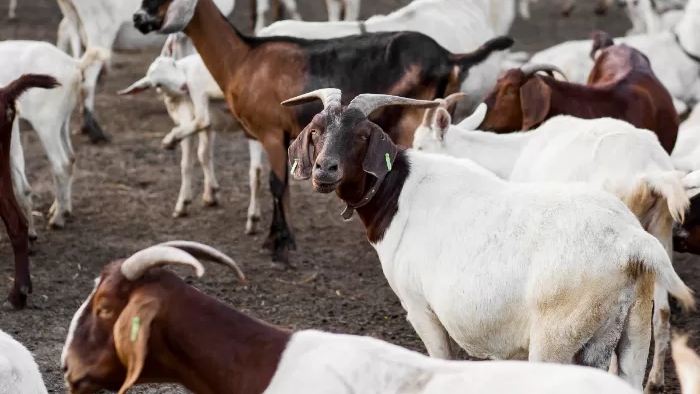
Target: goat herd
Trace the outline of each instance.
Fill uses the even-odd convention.
[[[602,30],[591,31],[591,39],[565,42],[537,53],[510,52],[514,41],[507,35],[517,11],[527,20],[530,0],[415,0],[397,11],[358,22],[360,0],[327,0],[329,22],[302,22],[294,0],[274,2],[279,15],[283,7],[292,18],[264,26],[269,1],[257,0],[251,22],[256,35],[245,35],[226,19],[235,6],[233,0],[56,0],[63,14],[56,46],[44,41],[12,40],[0,41],[0,106],[0,208],[15,258],[14,281],[7,300],[16,309],[24,308],[33,289],[28,256],[37,237],[18,119],[29,121],[47,153],[55,180],[55,200],[49,211],[48,226],[62,229],[71,213],[75,158],[69,122],[76,107],[83,113],[81,130],[94,143],[111,141],[94,107],[98,77],[108,77],[114,50],[163,46],[143,77],[117,93],[127,97],[155,88],[176,126],[161,140],[164,149],[182,148],[181,186],[172,217],[184,216],[191,201],[195,134],[204,177],[203,204],[216,205],[219,186],[213,167],[214,131],[242,130],[248,140],[250,197],[245,232],[256,233],[261,214],[259,199],[263,153],[268,158],[273,211],[264,245],[277,265],[287,269],[296,246],[291,217],[289,179],[310,180],[316,193],[335,193],[345,206],[342,219],[358,216],[380,260],[383,273],[430,357],[369,337],[280,328],[250,316],[192,287],[164,266],[180,264],[203,276],[202,259],[230,268],[241,283],[247,280],[240,266],[227,255],[205,244],[183,240],[160,243],[106,265],[69,325],[60,363],[69,393],[84,394],[106,389],[123,393],[140,383],[178,383],[197,394],[310,393],[624,393],[664,391],[664,365],[670,345],[683,393],[699,394],[700,360],[680,334],[672,340],[669,293],[683,310],[695,309],[694,293],[672,267],[673,252],[700,253],[700,108],[700,0],[627,0],[623,5],[633,24],[627,36],[613,39]],[[0,394],[48,393],[31,352],[0,330]],[[503,361],[451,361],[461,347],[471,357]],[[594,10],[603,14],[612,1],[599,0]],[[645,380],[652,335],[654,344],[651,368]],[[562,5],[562,14],[571,14],[575,0]],[[8,16],[22,19],[13,0]],[[212,104],[225,99],[226,110]]]

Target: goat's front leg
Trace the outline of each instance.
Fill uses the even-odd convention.
[[[181,186],[180,190],[174,211],[172,215],[175,218],[187,216],[187,207],[192,203],[192,180],[194,165],[194,138],[189,138],[180,141],[181,153]]]
[[[213,158],[213,147],[216,133],[210,129],[199,134],[198,157],[203,171],[204,179],[204,189],[202,197],[202,201],[205,206],[214,206],[218,204],[217,197],[217,193],[219,189],[219,185],[215,176]]]
[[[297,4],[295,0],[280,0],[285,8],[290,14],[291,15],[291,19],[300,21],[302,18],[297,8]]]
[[[424,344],[430,357],[449,360],[453,358],[457,349],[453,349],[452,342],[450,337],[446,330],[432,310],[428,306],[423,303],[417,303],[406,301],[407,310],[407,319],[412,325],[414,329]]]
[[[13,189],[12,178],[9,162],[6,162],[0,172],[0,190],[4,190],[0,195],[0,215],[6,228],[11,243],[14,256],[15,270],[13,287],[8,296],[8,300],[15,309],[25,308],[28,294],[32,292],[32,286],[29,265],[29,255],[28,226],[27,221],[21,210],[13,192],[10,191]]]
[[[34,248],[34,243],[38,237],[34,223],[32,212],[33,208],[31,193],[31,188],[26,177],[26,169],[23,149],[21,144],[19,126],[19,118],[17,117],[13,122],[10,151],[10,163],[15,196],[19,203],[23,211],[28,223],[28,237],[30,245],[30,253]]]
[[[337,0],[326,0],[328,15],[328,21],[339,21],[341,16],[341,3]]]
[[[269,183],[273,201],[273,216],[268,237],[263,247],[272,251],[272,261],[282,263],[284,268],[292,267],[289,262],[289,250],[296,250],[296,245],[292,231],[289,225],[290,213],[289,178],[287,160],[287,152],[290,142],[290,134],[286,132],[272,130],[267,133],[263,143],[271,168]]]
[[[360,15],[360,0],[344,0],[344,21],[355,21],[359,19]]]
[[[261,29],[265,27],[265,14],[270,8],[270,4],[269,0],[254,0],[255,14],[254,19],[255,17],[254,23],[253,30],[256,35]]]
[[[186,138],[191,138],[192,135],[207,129],[210,127],[210,121],[208,118],[204,119],[195,117],[194,121],[181,123],[180,125],[173,128],[163,139],[161,143],[161,148],[168,150],[174,149],[175,145]]]
[[[654,289],[653,306],[653,324],[654,350],[652,364],[648,377],[645,389],[645,393],[658,393],[664,391],[664,366],[670,340],[670,317],[671,315],[667,291],[655,283]],[[643,379],[643,372],[640,379]]]
[[[246,234],[251,235],[256,233],[261,214],[259,201],[260,189],[260,177],[262,169],[262,157],[264,153],[262,145],[259,141],[252,139],[248,139],[249,148],[250,162],[249,171],[250,201],[247,216],[246,228],[245,230]]]

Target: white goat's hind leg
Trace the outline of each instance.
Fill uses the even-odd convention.
[[[187,216],[187,207],[192,201],[192,180],[194,165],[194,145],[196,141],[194,137],[190,137],[180,141],[181,153],[181,187],[175,209],[172,215],[175,218]]]
[[[298,11],[297,4],[295,0],[281,0],[283,5],[287,11],[291,16],[292,19],[301,21],[303,19]]]
[[[360,15],[360,0],[344,0],[345,13],[344,18],[345,21],[355,21],[359,19]]]
[[[58,126],[42,120],[32,122],[32,125],[39,137],[46,152],[53,171],[55,183],[55,200],[53,205],[49,212],[50,216],[48,224],[50,228],[63,228],[65,225],[65,219],[69,214],[67,208],[71,205],[68,201],[71,194],[69,190],[72,184],[74,159],[69,157],[62,140],[63,124]]]
[[[651,337],[652,301],[655,275],[646,274],[638,279],[634,302],[629,309],[629,313],[627,317],[618,343],[616,352],[618,356],[618,375],[634,387],[641,391],[643,385]]]
[[[215,176],[213,158],[213,147],[216,133],[212,129],[199,133],[198,158],[204,174],[204,189],[202,197],[202,201],[205,206],[213,206],[217,205],[217,193],[219,189],[219,185]]]
[[[33,242],[37,239],[37,234],[32,213],[33,209],[31,194],[31,188],[26,177],[25,161],[20,138],[19,121],[19,117],[13,121],[10,152],[10,161],[12,172],[14,191],[16,197],[28,222],[28,239]]]
[[[664,384],[664,365],[669,344],[670,338],[670,307],[666,290],[655,284],[653,300],[654,301],[653,320],[654,350],[652,364],[645,389],[645,393],[663,392]]]
[[[407,302],[408,308],[408,314],[407,318],[424,344],[430,357],[449,360],[453,357],[451,340],[447,332],[433,312],[427,306],[419,305],[414,305],[410,302]]]
[[[338,21],[340,20],[341,8],[341,3],[337,0],[326,0],[328,15],[328,21]]]
[[[260,195],[260,187],[261,185],[260,178],[262,170],[262,157],[264,153],[262,145],[259,141],[252,139],[248,139],[250,160],[249,173],[250,195],[250,202],[247,215],[246,229],[245,233],[249,235],[255,234],[258,230],[257,227],[260,221],[261,212],[259,199]]]

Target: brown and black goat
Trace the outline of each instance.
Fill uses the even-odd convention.
[[[577,84],[558,80],[553,77],[553,72],[557,72],[566,77],[560,69],[551,65],[526,65],[519,69],[511,69],[502,73],[493,89],[484,98],[489,110],[479,129],[499,133],[505,133],[532,129],[553,116],[565,114],[587,119],[609,117],[624,120],[637,127],[651,130],[657,135],[662,146],[669,154],[673,149],[678,134],[679,118],[670,95],[652,71],[648,58],[641,52],[624,44],[614,45],[613,41],[605,32],[597,31],[593,33],[592,58],[598,53],[586,85]],[[539,71],[546,71],[550,76],[535,74]]]
[[[151,32],[166,34],[182,31],[190,38],[208,69],[222,90],[232,113],[242,127],[262,143],[271,166],[270,183],[274,209],[270,232],[264,245],[273,252],[273,261],[289,264],[288,251],[297,247],[290,227],[290,213],[287,158],[287,149],[291,141],[322,107],[316,102],[295,108],[281,108],[278,103],[287,98],[328,86],[342,89],[344,104],[361,93],[382,93],[428,100],[445,96],[458,90],[471,67],[484,61],[492,52],[509,48],[514,43],[510,37],[500,36],[489,40],[474,52],[454,55],[425,34],[407,31],[371,33],[324,40],[311,40],[289,37],[252,37],[242,34],[224,18],[211,0],[142,0],[141,8],[133,16],[134,26],[144,34]],[[386,108],[375,114],[373,120],[384,129],[397,144],[411,146],[414,131],[422,119],[422,111],[415,108]],[[170,148],[182,137],[168,138]]]
[[[0,90],[0,104],[3,115],[0,120],[0,215],[8,233],[14,256],[14,283],[7,299],[14,308],[19,309],[25,307],[28,294],[32,292],[29,262],[29,253],[28,222],[21,209],[16,199],[13,186],[11,165],[10,164],[12,127],[17,114],[16,107],[16,101],[22,93],[31,88],[53,89],[61,84],[52,76],[40,74],[24,74]]]

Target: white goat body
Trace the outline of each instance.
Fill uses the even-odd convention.
[[[690,0],[687,5],[680,21],[676,24],[675,28],[682,47],[676,42],[672,31],[664,31],[656,33],[614,38],[615,43],[623,43],[639,50],[649,58],[653,71],[672,96],[676,110],[682,115],[688,108],[687,103],[694,102],[700,97],[700,63],[692,59],[684,51],[700,57],[700,36],[696,33],[700,27],[700,0]],[[562,69],[570,81],[585,84],[594,62],[589,56],[592,46],[592,40],[577,40],[562,43],[536,53],[530,58],[529,63],[536,64],[549,64],[557,66]]]
[[[2,67],[0,74],[0,84],[6,84],[26,73],[52,74],[62,85],[51,90],[33,89],[18,98],[19,118],[27,120],[37,133],[49,159],[56,184],[55,200],[49,211],[49,225],[53,227],[64,227],[65,219],[72,211],[71,195],[75,158],[70,135],[70,118],[78,102],[83,86],[83,73],[91,64],[108,59],[108,51],[96,47],[88,49],[81,59],[74,59],[49,43],[41,41],[5,40],[0,43],[0,55]],[[15,119],[11,148],[11,159],[15,192],[29,223],[30,238],[35,239],[36,235],[32,212],[31,189],[25,174],[24,157],[19,136],[19,119]]]
[[[344,11],[343,21],[354,21],[359,18],[360,10],[360,0],[325,0],[328,13],[328,21],[341,21],[341,14]],[[265,15],[270,8],[270,0],[255,0],[256,16],[254,31],[256,33],[266,26],[265,19]],[[296,0],[276,0],[281,2],[282,6],[289,12],[292,20],[301,21],[302,18],[298,11]]]
[[[376,15],[363,22],[367,32],[401,31],[413,31],[422,33],[432,38],[439,44],[453,53],[461,53],[474,51],[486,41],[496,36],[490,17],[490,0],[482,0],[471,2],[463,0],[416,0],[387,15]],[[274,23],[258,32],[258,36],[291,36],[310,39],[327,39],[360,34],[360,23],[343,21],[333,22],[314,22],[283,20]],[[467,77],[461,87],[461,91],[466,92],[476,99],[465,102],[465,107],[475,107],[478,103],[477,98],[483,97],[493,86],[501,69],[501,65],[508,55],[508,51],[498,51],[493,53],[483,62],[471,68]]]
[[[223,101],[224,97],[221,89],[209,72],[199,54],[195,53],[176,60],[170,57],[160,56],[153,61],[144,77],[118,93],[123,94],[135,94],[153,87],[158,88],[163,97],[168,112],[176,126],[163,141],[172,140],[172,136],[190,135],[199,130],[205,130],[198,133],[199,145],[197,152],[204,174],[204,191],[202,200],[205,205],[215,205],[216,195],[219,185],[214,173],[213,156],[213,149],[215,130],[224,131],[237,131],[241,128],[226,108],[222,110],[218,105],[209,105],[212,100]],[[249,172],[251,193],[245,232],[251,234],[257,231],[256,227],[260,217],[260,206],[259,201],[263,148],[257,140],[249,139],[250,167]],[[181,139],[182,156],[181,165],[182,182],[173,217],[185,216],[187,206],[192,200],[192,173],[194,162],[194,138]]]
[[[689,203],[680,174],[676,172],[670,158],[653,132],[635,127],[626,122],[613,118],[584,119],[563,115],[551,118],[536,129],[524,133],[497,134],[475,130],[486,114],[486,105],[482,104],[474,114],[458,125],[450,125],[449,114],[442,107],[434,111],[434,118],[428,128],[425,120],[414,136],[414,148],[473,160],[503,178],[517,182],[585,182],[615,195],[628,205],[651,235],[657,238],[672,258],[672,228],[674,220],[681,221]],[[663,365],[670,338],[670,308],[665,290],[657,286],[654,297],[654,325],[655,349],[650,384],[663,384]]]
[[[652,5],[651,0],[625,0],[625,10],[632,23],[632,28],[625,33],[628,36],[639,34],[652,33],[657,33],[663,31],[670,30],[679,22],[683,15],[683,11],[679,9],[673,9],[661,13],[657,12]]]
[[[293,334],[282,356],[276,372],[264,394],[275,394],[288,393],[291,386],[296,391],[311,394],[351,392],[371,394],[376,393],[389,394],[396,393],[437,394],[463,392],[466,386],[471,394],[512,394],[525,392],[535,394],[552,394],[564,392],[575,394],[635,394],[635,390],[619,378],[599,370],[578,366],[547,363],[530,363],[515,361],[497,361],[487,362],[438,360],[371,337],[329,333],[313,330],[304,330]]]
[[[0,330],[0,394],[47,394],[48,392],[44,384],[43,379],[37,364],[32,355],[27,348],[8,334]]]

